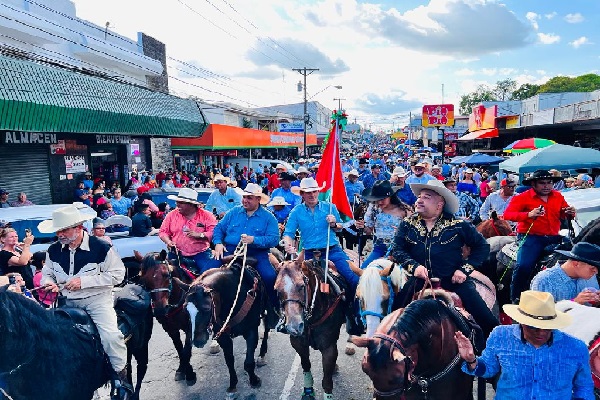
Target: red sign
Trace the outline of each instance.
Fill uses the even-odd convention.
[[[422,111],[422,126],[425,127],[454,126],[454,104],[440,104],[438,105],[424,105]]]
[[[204,156],[231,156],[235,157],[239,154],[237,150],[205,150],[203,153]]]

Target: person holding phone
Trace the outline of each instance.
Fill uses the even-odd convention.
[[[17,232],[12,228],[4,228],[0,233],[0,242],[2,245],[2,250],[0,250],[0,275],[5,275],[11,273],[20,273],[29,289],[33,288],[33,274],[31,268],[29,268],[29,262],[32,256],[30,248],[34,238],[30,230],[26,231],[26,235],[22,243],[19,243]]]
[[[574,218],[577,211],[567,203],[562,194],[553,188],[554,183],[562,178],[556,176],[545,170],[537,170],[528,178],[523,181],[523,185],[530,186],[528,190],[512,198],[504,212],[504,219],[517,222],[517,239],[520,244],[513,272],[511,286],[511,301],[516,305],[522,292],[528,289],[533,269],[543,251],[547,246],[560,244],[563,238],[559,234],[561,219]]]

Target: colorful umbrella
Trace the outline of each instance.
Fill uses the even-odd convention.
[[[502,150],[514,154],[520,154],[525,153],[531,150],[547,147],[556,143],[555,141],[547,139],[539,138],[528,138],[515,141]]]

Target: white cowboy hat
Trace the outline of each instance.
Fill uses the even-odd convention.
[[[279,169],[283,169],[285,171],[288,169],[282,164],[277,164],[275,168],[276,170]]]
[[[444,198],[445,202],[444,209],[445,213],[454,214],[458,211],[459,205],[457,197],[448,189],[445,186],[440,180],[434,179],[435,180],[429,180],[426,184],[422,184],[414,183],[409,185],[411,189],[415,195],[415,196],[419,196],[420,192],[424,189],[431,190],[437,193]]]
[[[167,198],[174,201],[179,202],[185,202],[193,204],[200,205],[201,203],[197,200],[198,194],[194,189],[188,188],[181,188],[177,195],[168,195]]]
[[[297,170],[297,174],[303,173],[310,174],[310,172],[306,167],[302,166],[299,166]]]
[[[52,219],[43,221],[38,224],[38,230],[43,233],[53,233],[68,228],[80,225],[87,221],[94,219],[96,215],[82,214],[76,206],[72,205],[67,205],[69,206],[59,208],[53,211],[52,215]]]
[[[229,178],[224,176],[221,174],[216,174],[213,179],[213,182],[220,181],[224,181],[228,184],[230,183],[230,179]]]
[[[318,191],[322,190],[325,186],[325,183],[321,186],[319,186],[317,182],[314,178],[310,177],[306,178],[303,178],[300,183],[300,186],[293,186],[291,189],[292,192],[296,194],[300,194],[300,192],[311,192]]]
[[[285,206],[290,205],[290,204],[286,202],[285,198],[282,196],[276,196],[271,199],[271,201],[266,205],[269,206]]]
[[[392,176],[406,177],[410,173],[406,171],[405,170],[403,167],[395,167],[393,171]]]
[[[266,204],[268,203],[270,199],[267,195],[263,193],[262,188],[260,185],[253,183],[248,183],[242,194],[244,196],[257,196],[261,198],[260,203],[262,204]]]
[[[569,315],[556,309],[553,296],[549,293],[530,290],[522,292],[518,305],[507,304],[502,307],[506,314],[519,323],[541,329],[558,329],[572,324],[572,317]]]
[[[350,175],[358,177],[360,176],[357,170],[355,169],[353,169],[346,173],[346,176],[350,176]]]

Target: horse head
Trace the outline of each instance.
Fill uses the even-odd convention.
[[[192,344],[196,347],[200,348],[204,346],[208,341],[214,320],[217,312],[215,304],[215,299],[216,295],[212,288],[202,283],[201,279],[191,284],[185,299],[184,307],[188,312],[190,317],[191,325]],[[213,273],[219,271],[215,269]]]
[[[360,313],[363,320],[367,327],[367,337],[372,337],[379,322],[392,311],[393,295],[398,292],[406,280],[405,272],[401,267],[396,267],[392,261],[382,258],[373,261],[364,269],[360,269],[351,264],[351,269],[360,277],[356,292],[356,296],[359,300],[361,309]]]
[[[303,271],[303,265],[297,260],[278,263],[276,267],[278,274],[274,286],[279,295],[281,303],[281,309],[285,316],[287,331],[293,336],[299,336],[303,335],[305,326],[305,315],[308,311],[307,307],[309,307],[312,300],[311,292],[313,292],[314,286],[311,288]]]
[[[483,221],[478,225],[477,224],[476,230],[482,234],[486,239],[497,236],[509,236],[513,234],[512,228],[509,222],[503,219],[498,216],[496,211],[492,211],[490,219]]]
[[[173,282],[173,274],[174,268],[166,259],[166,253],[164,250],[159,253],[149,253],[143,258],[141,263],[140,280],[141,284],[150,292],[153,312],[156,317],[165,316],[168,311],[169,299],[174,287]]]

